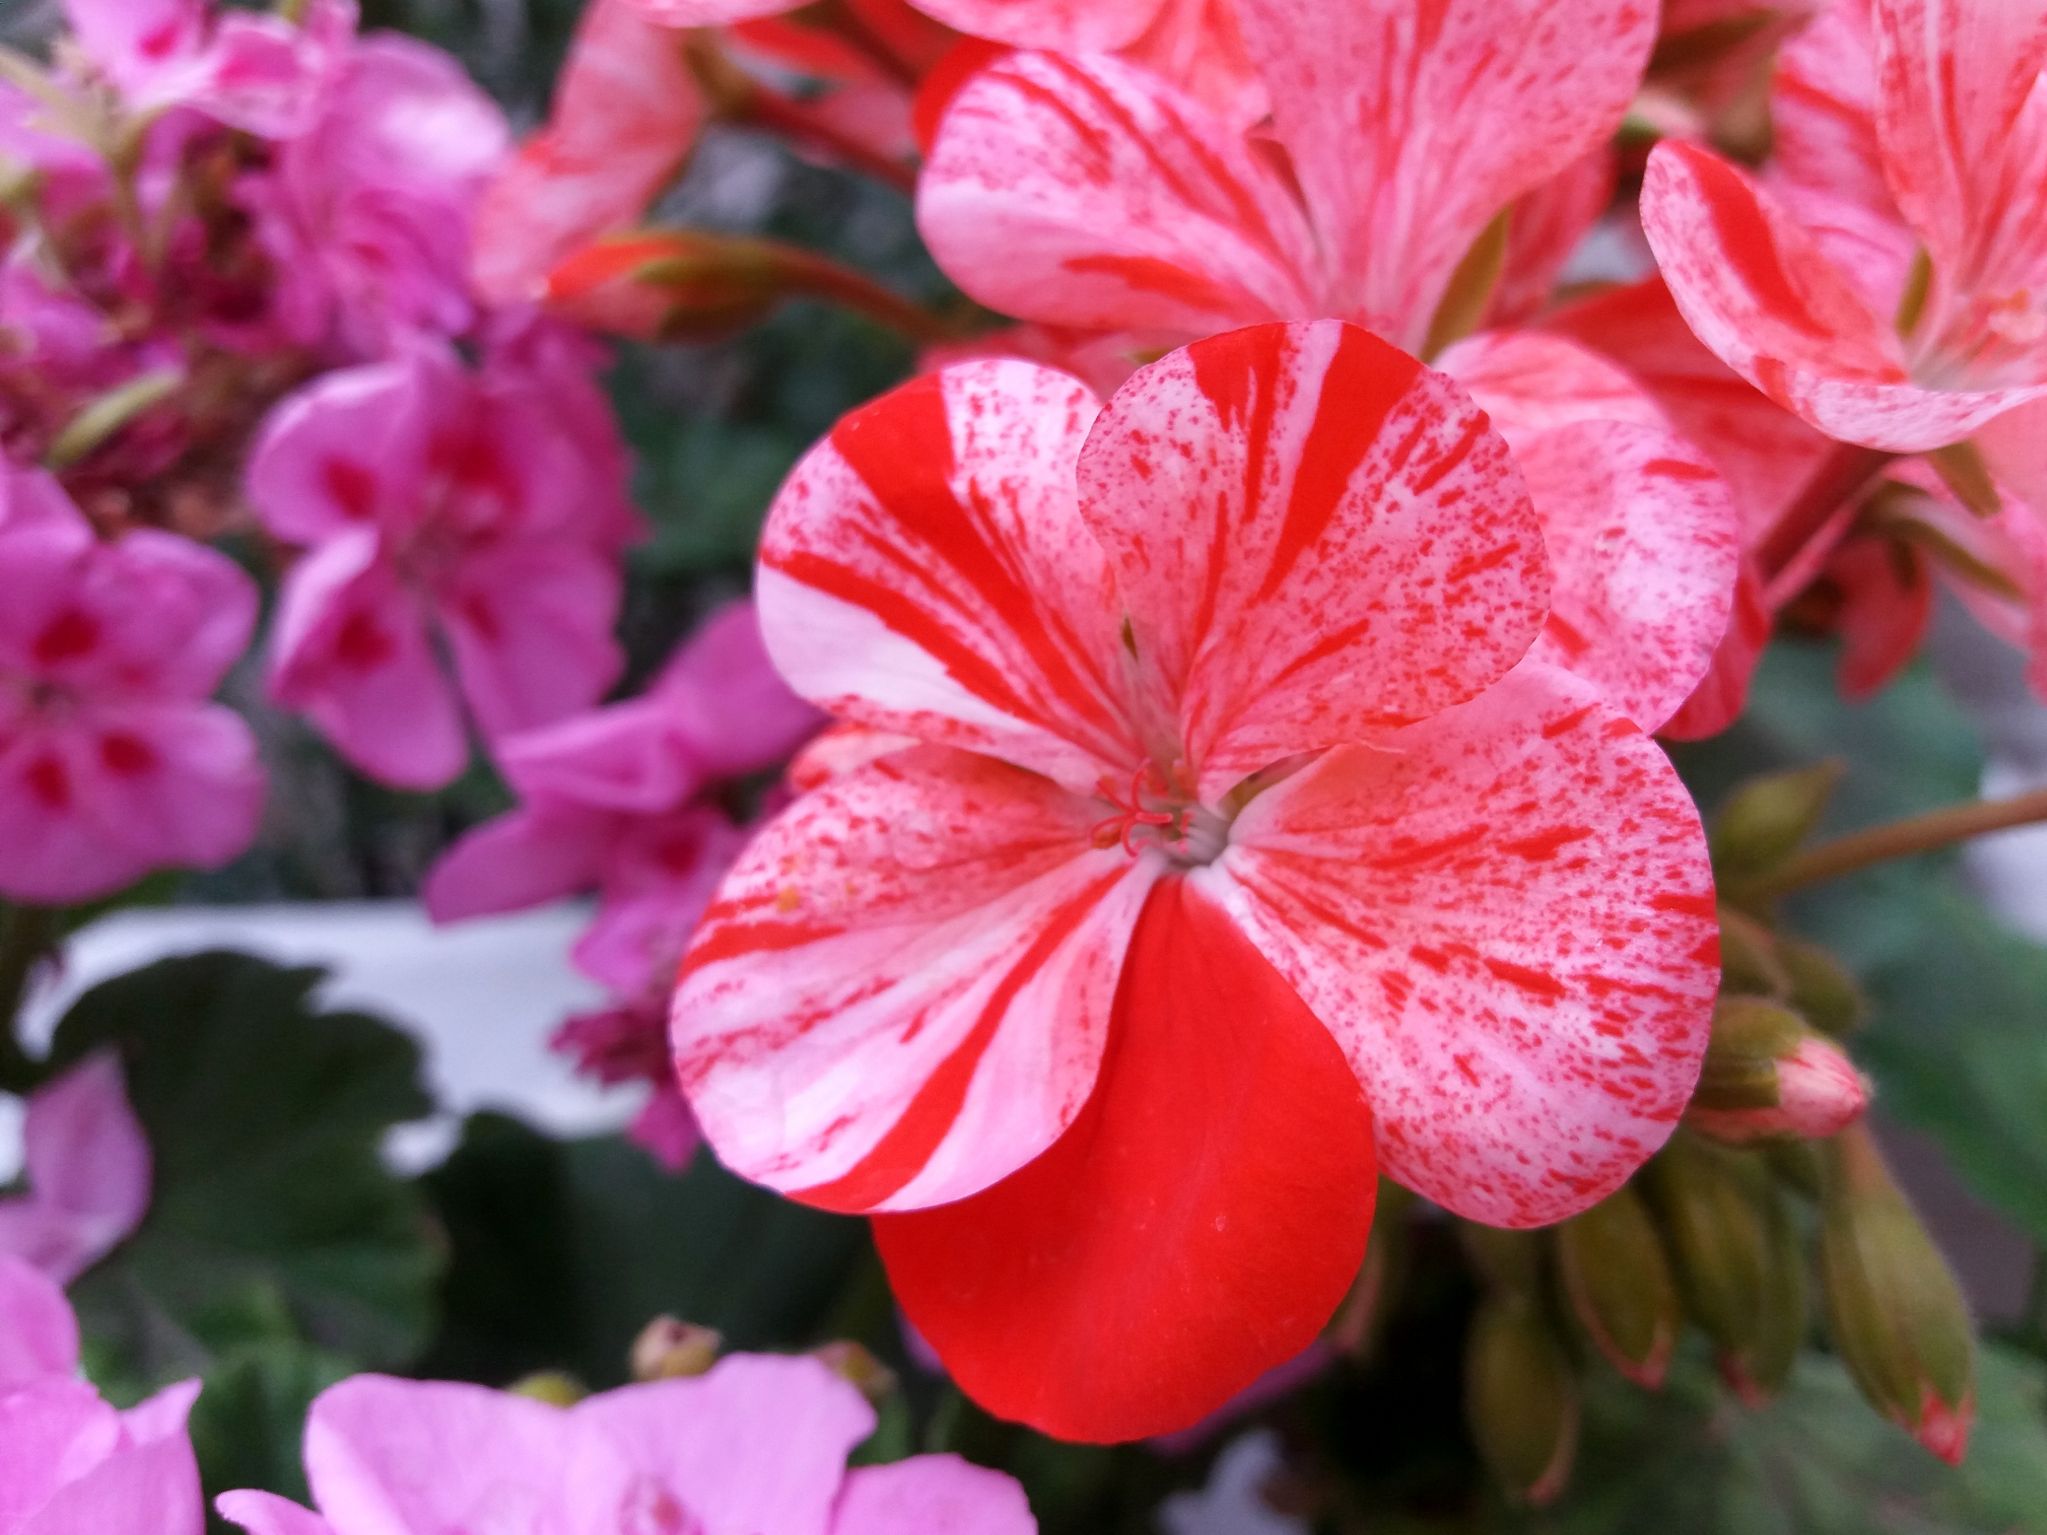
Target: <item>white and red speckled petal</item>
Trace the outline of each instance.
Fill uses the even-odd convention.
[[[1071,1441],[1121,1441],[1188,1428],[1310,1345],[1339,1304],[1363,1258],[1376,1186],[1371,1111],[1335,1040],[1284,979],[1191,877],[1156,884],[1136,926],[1096,1093],[1070,1131],[1039,1159],[983,1194],[942,1208],[877,1218],[874,1234],[900,1304],[963,1390],[993,1413]]]
[[[548,275],[559,263],[601,236],[635,226],[686,159],[708,115],[708,105],[687,61],[681,35],[648,19],[632,0],[596,0],[580,24],[556,91],[548,122],[506,162],[479,200],[472,244],[472,277],[479,296],[497,304],[531,301],[541,296]]]
[[[1876,47],[1878,121],[1890,187],[1902,211],[1926,243],[1938,273],[1956,291],[2030,286],[2047,273],[2047,89],[2039,84],[2047,65],[2047,5],[2038,0],[1869,0],[1869,20]]]
[[[1326,321],[1256,327],[1202,340],[1141,370],[1112,398],[1079,459],[1082,512],[1108,550],[1129,617],[1129,641],[1154,754],[1170,736],[1211,802],[1242,778],[1286,757],[1413,721],[1478,693],[1514,666],[1534,640],[1548,602],[1549,574],[1536,514],[1508,448],[1458,385],[1360,328]]]
[[[851,724],[838,724],[821,731],[794,755],[784,776],[789,787],[799,793],[814,789],[883,757],[921,744],[913,738]]]
[[[941,268],[972,297],[993,308],[1031,321],[1098,330],[1160,330],[1188,337],[1267,319],[1305,318],[1319,312],[1314,247],[1297,202],[1279,175],[1256,157],[1235,127],[1155,75],[1110,58],[1033,54],[1005,57],[961,88],[944,117],[918,187],[918,225]]]
[[[1018,47],[1066,53],[1086,53],[1117,49],[1133,42],[1154,22],[1165,0],[914,0],[919,9],[963,33]]]
[[[1741,561],[1728,627],[1703,677],[1683,704],[1662,727],[1660,734],[1672,740],[1699,740],[1718,734],[1739,718],[1746,706],[1750,686],[1773,631],[1774,617],[1760,569],[1751,555]]]
[[[1449,346],[1432,365],[1457,380],[1489,416],[1494,428],[1517,454],[1542,435],[1574,423],[1590,421],[1627,422],[1649,427],[1669,427],[1669,418],[1644,386],[1616,363],[1565,337],[1528,329],[1484,332]]]
[[[1074,474],[1081,443],[1101,407],[1095,396],[1074,378],[1023,362],[988,361],[959,365],[911,382],[844,418],[798,465],[771,510],[759,553],[758,606],[769,654],[796,692],[849,722],[1006,758],[1088,791],[1107,770],[1124,776],[1139,758],[1124,712],[1118,602],[1107,557],[1076,507]]]
[[[843,1211],[920,1208],[975,1193],[1039,1155],[1074,1118],[1093,1087],[1125,946],[1161,860],[1092,847],[1089,833],[1102,808],[1037,775],[970,753],[925,746],[884,758],[803,796],[750,843],[703,919],[684,962],[672,1020],[678,1077],[712,1147],[732,1170],[808,1203]]]
[[[1656,31],[1656,7],[1647,0],[1422,0],[1238,0],[1245,44],[1269,88],[1277,134],[1287,149],[1328,258],[1331,303],[1323,312],[1344,314],[1411,348],[1419,346],[1453,270],[1499,212],[1594,150],[1617,129],[1642,78]]]
[[[1225,856],[1204,873],[1258,945],[1342,1043],[1374,1109],[1383,1171],[1458,1214],[1495,1225],[1530,1227],[1570,1216],[1612,1191],[1668,1138],[1699,1073],[1720,971],[1712,873],[1697,809],[1660,749],[1581,681],[1532,664],[1480,698],[1381,742],[1335,751],[1252,802],[1237,821]]]
[[[1625,422],[1584,421],[1544,434],[1516,450],[1542,522],[1554,576],[1550,615],[1529,659],[1553,664],[1594,682],[1612,703],[1645,731],[1656,732],[1677,712],[1705,676],[1730,624],[1742,555],[1741,521],[1730,489],[1691,446],[1664,428]]]
[[[2047,395],[2047,383],[1985,390],[1935,389],[1914,382],[1906,370],[1901,342],[1889,320],[1876,314],[1848,278],[1828,262],[1814,239],[1745,173],[1707,150],[1668,141],[1653,152],[1642,196],[1643,226],[1678,307],[1700,340],[1738,374],[1828,436],[1884,451],[1917,453],[1958,441],[2010,408]]]

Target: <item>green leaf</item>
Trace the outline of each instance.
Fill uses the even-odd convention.
[[[1968,1461],[1958,1470],[1948,1468],[1866,1407],[1835,1359],[1808,1355],[1786,1395],[1760,1413],[1738,1409],[1700,1362],[1677,1374],[1664,1392],[1651,1397],[1615,1381],[1595,1381],[1587,1403],[1584,1444],[1570,1493],[1548,1514],[1506,1519],[1497,1528],[1550,1535],[1934,1535],[2034,1535],[2047,1531],[2047,1384],[2037,1363],[1991,1348],[1981,1358],[1977,1429]]]
[[[737,1180],[704,1154],[684,1176],[672,1176],[622,1138],[554,1141],[509,1118],[485,1114],[470,1120],[462,1145],[427,1181],[452,1244],[445,1331],[427,1362],[425,1373],[503,1383],[533,1370],[566,1369],[597,1390],[623,1381],[631,1342],[648,1320],[663,1313],[718,1329],[736,1349],[804,1346],[833,1337],[831,1308],[873,1262],[862,1223],[809,1210]]]
[[[270,1342],[243,1347],[224,1357],[208,1374],[189,1423],[209,1500],[223,1491],[246,1488],[266,1490],[304,1502],[309,1500],[302,1460],[303,1431],[310,1402],[321,1392],[352,1372],[343,1360],[297,1343]]]
[[[308,999],[320,976],[229,952],[170,959],[101,985],[82,997],[58,1026],[53,1054],[61,1065],[110,1044],[122,1055],[129,1093],[154,1155],[156,1186],[139,1232],[73,1290],[98,1380],[111,1391],[132,1393],[209,1369],[224,1356],[254,1342],[304,1343],[358,1367],[399,1367],[411,1360],[430,1334],[440,1259],[418,1194],[381,1164],[379,1145],[391,1125],[422,1117],[432,1106],[418,1084],[417,1046],[391,1026],[361,1014],[317,1011]]]

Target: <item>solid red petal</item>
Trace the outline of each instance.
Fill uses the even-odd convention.
[[[1096,1091],[1069,1131],[1034,1163],[979,1196],[943,1208],[875,1219],[876,1238],[900,1303],[963,1389],[987,1410],[1061,1438],[1102,1443],[1186,1428],[1309,1343],[1333,1312],[1362,1260],[1376,1185],[1370,1109],[1332,1036],[1215,903],[1184,879],[1157,886],[1137,923]]]

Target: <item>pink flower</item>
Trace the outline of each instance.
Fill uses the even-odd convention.
[[[1965,439],[2007,411],[2047,393],[2047,180],[2038,171],[2047,155],[2047,12],[2034,0],[1984,6],[1925,0],[1857,0],[1837,5],[1791,51],[1778,119],[1787,169],[1776,192],[1704,148],[1668,143],[1653,155],[1643,195],[1643,224],[1676,300],[1701,340],[1735,371],[1829,437],[1886,451],[1919,453]],[[1926,286],[1897,324],[1917,251],[1928,261]]]
[[[1773,1063],[1775,1103],[1738,1108],[1691,1107],[1686,1117],[1689,1125],[1718,1140],[1738,1145],[1782,1139],[1822,1139],[1836,1135],[1861,1118],[1870,1101],[1870,1085],[1838,1046],[1821,1036],[1811,1035]]]
[[[77,1378],[78,1336],[75,1321],[57,1285],[32,1267],[0,1254],[0,1535],[203,1535],[204,1515],[198,1472],[184,1424],[199,1387],[195,1380],[168,1388],[125,1413],[118,1411]]]
[[[355,30],[354,0],[314,0],[300,25],[273,16],[231,11],[216,15],[207,0],[64,0],[64,9],[76,41],[91,65],[120,92],[130,110],[144,112],[185,105],[227,124],[264,137],[284,138],[307,128]]]
[[[38,473],[0,467],[0,569],[7,573],[8,600],[0,605],[0,847],[0,897],[57,906],[113,894],[157,868],[220,866],[242,851],[255,836],[264,783],[251,734],[237,715],[207,699],[248,644],[258,611],[255,585],[226,557],[180,537],[144,529],[103,543],[55,484]]]
[[[151,1197],[152,1159],[143,1131],[126,1099],[119,1060],[109,1051],[88,1058],[30,1096],[24,1127],[25,1192],[0,1200],[0,1252],[29,1262],[59,1283],[68,1283],[112,1251],[140,1225]]]
[[[393,361],[330,373],[285,401],[267,423],[247,471],[248,493],[266,529],[307,551],[286,579],[272,643],[271,686],[280,703],[308,714],[351,762],[381,781],[415,789],[443,785],[460,772],[468,757],[464,713],[491,742],[587,708],[614,680],[622,662],[611,632],[620,597],[621,464],[590,435],[590,422],[558,398],[555,373],[493,354],[474,372],[446,351],[422,345]],[[437,643],[452,657],[452,675],[442,666]]]
[[[1292,0],[1236,0],[1245,47],[1273,101],[1272,129],[1289,169],[1260,141],[1146,71],[1112,59],[1020,54],[993,65],[962,89],[944,120],[918,188],[918,223],[939,265],[981,303],[1027,320],[1086,329],[1201,335],[1262,320],[1340,316],[1368,326],[1411,351],[1421,347],[1453,274],[1476,240],[1509,205],[1580,167],[1617,127],[1645,67],[1655,28],[1654,8],[1628,0],[1456,0],[1421,8],[1396,0],[1307,7]]]
[[[1199,342],[1140,371],[1105,408],[1076,380],[1022,363],[972,363],[908,385],[847,418],[798,468],[769,516],[757,587],[770,654],[798,692],[853,723],[922,740],[822,783],[755,837],[713,904],[685,962],[673,1020],[679,1078],[722,1162],[822,1208],[870,1213],[900,1302],[963,1388],[994,1411],[1066,1437],[1115,1440],[1184,1428],[1308,1344],[1342,1298],[1363,1254],[1377,1168],[1469,1218],[1525,1227],[1565,1217],[1618,1185],[1670,1132],[1698,1072],[1718,970],[1712,883],[1696,812],[1655,744],[1590,686],[1527,654],[1543,633],[1550,579],[1541,523],[1508,447],[1458,385],[1356,328],[1327,322],[1253,328]]]
[[[406,37],[379,33],[357,40],[337,69],[311,126],[280,144],[273,169],[248,187],[247,198],[280,275],[279,301],[300,344],[324,348],[335,337],[346,352],[378,356],[409,335],[456,336],[468,330],[477,316],[468,285],[471,228],[477,201],[509,145],[503,114],[447,54]]]
[[[875,1428],[875,1413],[854,1388],[813,1358],[736,1355],[701,1377],[625,1387],[565,1409],[472,1385],[363,1376],[342,1382],[315,1399],[305,1434],[305,1464],[318,1514],[264,1492],[231,1492],[218,1499],[220,1511],[253,1535],[439,1535],[452,1530],[602,1531],[609,1535],[1031,1535],[1036,1529],[1021,1489],[1008,1478],[947,1455],[847,1470],[845,1458]]]

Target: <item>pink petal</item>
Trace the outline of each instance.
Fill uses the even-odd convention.
[[[690,754],[706,773],[718,778],[742,777],[780,764],[825,723],[815,711],[795,695],[773,667],[753,603],[742,601],[729,604],[710,616],[663,669],[651,692],[659,699],[662,714],[688,744]]]
[[[468,742],[455,694],[434,653],[417,599],[399,588],[394,573],[381,561],[375,540],[363,533],[333,540],[299,562],[286,578],[272,635],[271,690],[278,703],[309,715],[344,757],[368,775],[400,788],[438,788],[458,775],[468,760]]]
[[[305,1434],[304,1463],[319,1510],[335,1529],[353,1535],[415,1535],[421,1531],[538,1529],[549,1515],[566,1440],[567,1419],[560,1410],[525,1397],[466,1384],[359,1375],[326,1390],[312,1405]]]
[[[710,788],[711,780],[658,683],[641,696],[575,715],[504,738],[497,746],[498,761],[508,780],[524,799],[559,810],[604,814],[650,815],[668,811]]]
[[[669,1494],[706,1532],[773,1532],[777,1535],[826,1535],[848,1453],[874,1429],[875,1413],[857,1391],[822,1362],[806,1357],[729,1356],[703,1377],[632,1386],[588,1398],[569,1415],[576,1430],[599,1435],[632,1469]]]
[[[289,140],[314,127],[355,35],[356,10],[352,0],[313,0],[297,23],[275,16],[227,12],[215,18],[211,43],[203,54],[189,103],[217,121],[264,138]]]
[[[621,673],[624,657],[612,633],[622,596],[622,574],[615,560],[594,550],[537,539],[473,553],[435,599],[465,697],[484,736],[492,741],[562,719],[596,703]]]
[[[1518,198],[1509,216],[1508,243],[1498,283],[1486,312],[1487,323],[1496,326],[1525,322],[1547,307],[1570,260],[1614,201],[1619,177],[1618,154],[1604,142]]]
[[[86,56],[119,86],[134,88],[186,60],[201,45],[207,18],[204,0],[63,0],[63,13],[71,33]]]
[[[1516,452],[1539,513],[1555,575],[1549,620],[1530,655],[1592,681],[1615,707],[1646,731],[1655,732],[1683,705],[1706,674],[1729,626],[1743,549],[1738,511],[1727,485],[1684,441],[1662,428],[1615,422],[1585,422],[1545,434]]]
[[[77,1371],[79,1359],[79,1336],[76,1320],[59,1284],[40,1269],[19,1258],[0,1251],[0,1393],[48,1379],[66,1380]]]
[[[2036,285],[2047,268],[2042,236],[2047,227],[2047,95],[2038,86],[2047,65],[2047,12],[2033,0],[1870,0],[1870,21],[1878,49],[1880,130],[1886,171],[1898,205],[1926,243],[1937,271],[1957,292]]]
[[[1110,553],[1129,620],[1128,646],[1156,695],[1146,703],[1176,724],[1205,800],[1213,804],[1239,780],[1285,757],[1424,716],[1483,690],[1521,658],[1540,626],[1549,584],[1539,524],[1506,447],[1458,385],[1356,327],[1331,321],[1248,329],[1199,342],[1142,370],[1117,394],[1091,435],[1079,466],[1083,513]]]
[[[612,816],[550,806],[547,810],[518,809],[465,833],[438,859],[428,873],[421,894],[427,913],[438,924],[492,914],[522,910],[593,889],[620,829]]]
[[[0,1529],[14,1535],[66,1485],[91,1473],[120,1447],[120,1416],[85,1382],[47,1379],[0,1393]],[[71,1529],[98,1532],[97,1527],[85,1523]]]
[[[1185,1429],[1308,1345],[1337,1308],[1363,1257],[1377,1183],[1370,1111],[1330,1032],[1200,886],[1201,873],[1157,884],[1133,935],[1097,1089],[1071,1130],[1040,1158],[980,1195],[937,1208],[875,1218],[875,1237],[900,1305],[939,1352],[959,1386],[989,1412],[1064,1439],[1107,1443]]]
[[[1670,1135],[1699,1071],[1720,971],[1713,884],[1697,809],[1658,748],[1580,682],[1532,664],[1474,702],[1369,746],[1339,750],[1253,801],[1234,826],[1231,846],[1212,875],[1254,940],[1340,1040],[1374,1107],[1384,1171],[1458,1215],[1517,1228],[1560,1220],[1610,1193]]]
[[[1270,105],[1263,82],[1258,77],[1245,50],[1233,0],[1163,0],[1149,29],[1121,51],[1123,57],[1168,79],[1227,123],[1250,127],[1269,117]]]
[[[918,744],[913,738],[874,730],[858,725],[835,725],[816,737],[791,760],[787,776],[790,786],[799,791],[809,791],[892,753]]]
[[[1646,389],[1617,364],[1570,340],[1536,331],[1492,331],[1473,336],[1446,349],[1432,365],[1461,384],[1490,418],[1492,426],[1518,455],[1536,438],[1572,423],[1591,421],[1626,422],[1648,427],[1668,426],[1668,418]]]
[[[961,32],[1018,47],[1065,53],[1089,53],[1118,49],[1136,40],[1160,12],[1163,0],[915,0],[919,9]]]
[[[82,1249],[79,1270],[104,1256],[135,1230],[149,1207],[152,1185],[152,1156],[141,1127],[127,1101],[119,1057],[107,1049],[90,1056],[30,1097],[24,1127],[24,1162],[31,1198],[62,1214],[78,1228]],[[52,1273],[61,1282],[68,1282],[78,1270]]]
[[[282,1498],[266,1492],[247,1490],[222,1493],[215,1502],[220,1515],[253,1535],[338,1535],[324,1518]]]
[[[703,1142],[702,1132],[686,1100],[678,1091],[663,1087],[655,1090],[629,1125],[626,1135],[670,1172],[680,1173],[688,1168]]]
[[[147,1535],[203,1535],[205,1520],[198,1470],[189,1441],[181,1434],[115,1452],[83,1475],[61,1487],[42,1507],[9,1530],[11,1535]]]
[[[1023,363],[965,364],[912,382],[848,416],[797,467],[774,504],[762,541],[756,596],[769,653],[796,691],[837,716],[887,731],[1001,756],[1082,789],[1138,759],[1123,708],[1118,604],[1106,558],[1075,504],[1074,471],[1082,441],[1099,408],[1094,396],[1072,379]]]
[[[949,1455],[925,1455],[888,1465],[861,1467],[847,1474],[830,1527],[830,1535],[927,1535],[938,1530],[954,1535],[1037,1535],[1037,1526],[1022,1488],[1010,1477]]]
[[[1641,79],[1657,26],[1653,7],[1626,0],[1446,0],[1420,7],[1408,0],[1237,0],[1246,45],[1271,94],[1276,134],[1286,148],[1326,254],[1332,289],[1322,311],[1354,318],[1409,349],[1421,345],[1450,275],[1489,222],[1516,199],[1563,172],[1615,133]]]
[[[1674,741],[1709,738],[1730,726],[1745,709],[1750,686],[1772,634],[1775,619],[1755,560],[1745,557],[1738,574],[1730,622],[1705,674],[1685,703],[1662,727],[1661,735]]]
[[[919,1208],[982,1189],[1039,1153],[1069,1124],[1092,1088],[1122,953],[1156,863],[1089,846],[1101,807],[1032,774],[965,753],[920,748],[883,759],[801,798],[754,839],[713,904],[685,962],[673,1015],[679,1078],[720,1160],[745,1176],[829,1209]]]
[[[248,647],[257,623],[260,596],[255,582],[226,555],[188,538],[143,528],[102,549],[86,585],[85,601],[103,629],[103,664],[115,675],[106,679],[126,694],[156,690],[178,698],[201,698],[213,692]]]
[[[130,850],[145,867],[218,868],[247,849],[256,836],[263,808],[265,784],[253,732],[240,716],[224,706],[141,706],[92,712],[79,719],[72,777],[82,808],[100,838]]]
[[[446,403],[432,398],[420,371],[400,361],[332,371],[286,398],[266,419],[244,478],[249,499],[267,531],[292,544],[312,544],[387,523],[414,494],[423,468],[425,427]]]
[[[1828,436],[1887,451],[1918,452],[1959,441],[2007,409],[2047,394],[2047,385],[1989,390],[1939,390],[1911,382],[1896,333],[1825,258],[1812,238],[1744,173],[1705,150],[1666,142],[1652,156],[1642,201],[1644,227],[1677,305],[1701,340],[1735,371]]]
[[[1835,553],[1827,568],[1828,583],[1839,590],[1843,604],[1836,620],[1841,639],[1840,684],[1843,695],[1853,700],[1869,697],[1886,685],[1916,654],[1932,618],[1933,587],[1925,560],[1918,552],[1887,539],[1871,537],[1847,540]]]
[[[686,57],[684,37],[648,17],[653,7],[628,0],[596,0],[582,18],[558,83],[548,123],[502,169],[483,194],[477,210],[471,273],[480,297],[499,305],[534,299],[558,263],[598,237],[635,225],[688,157],[707,115],[707,105]]]
[[[806,0],[627,0],[628,7],[653,23],[669,28],[719,26],[764,17],[778,15],[798,8]]]
[[[1313,242],[1283,181],[1252,154],[1239,132],[1164,81],[1113,59],[1043,55],[1004,58],[968,82],[946,113],[919,184],[918,224],[938,264],[977,301],[1022,318],[1082,328],[1204,334],[1239,324],[1320,313]]]

